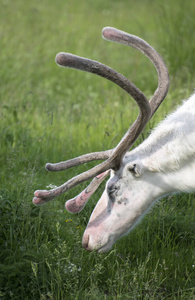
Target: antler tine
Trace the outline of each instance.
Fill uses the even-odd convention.
[[[46,164],[45,168],[49,171],[55,171],[53,172],[65,170],[73,167],[82,164],[92,161],[97,160],[103,160],[108,159],[112,152],[112,150],[106,150],[108,151],[96,152],[85,154],[81,156],[65,161],[53,164],[49,163]]]
[[[111,81],[119,86],[129,94],[130,94],[140,107],[141,110],[144,106],[146,110],[146,111],[150,110],[147,99],[143,93],[130,81],[124,76],[111,68],[99,62],[89,59],[74,55],[73,54],[60,52],[56,57],[56,61],[58,65],[66,67],[73,68],[84,71],[96,74]]]
[[[65,205],[66,208],[69,212],[76,213],[80,212],[84,207],[93,193],[94,193],[105,178],[109,175],[110,171],[109,169],[101,174],[93,178],[93,179],[89,185],[78,195],[72,199],[68,200]]]
[[[158,77],[158,86],[154,94],[150,100],[151,114],[151,118],[165,97],[168,91],[170,82],[169,79],[169,75],[168,70],[165,63],[163,59],[158,52],[145,41],[138,37],[119,30],[115,28],[111,27],[105,27],[103,30],[102,34],[105,39],[129,46],[135,48],[140,51],[147,57],[148,57],[155,67],[157,71]]]
[[[105,39],[133,47],[142,52],[146,56],[148,57],[155,67],[157,71],[158,77],[158,86],[153,96],[150,100],[150,104],[151,112],[147,114],[143,113],[142,114],[143,110],[141,108],[140,114],[134,124],[130,128],[119,144],[117,146],[111,156],[115,156],[118,158],[117,169],[120,164],[123,157],[132,145],[144,128],[147,122],[152,116],[159,106],[165,97],[168,91],[169,87],[169,76],[167,68],[162,58],[157,51],[146,42],[138,37],[119,30],[111,27],[104,27],[102,34]],[[142,120],[144,114],[144,118]]]

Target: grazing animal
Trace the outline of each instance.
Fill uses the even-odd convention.
[[[49,190],[36,191],[33,201],[36,205],[43,204],[68,190],[74,186],[89,179],[93,179],[87,188],[74,198],[66,202],[66,209],[75,214],[81,210],[103,180],[110,174],[105,189],[92,214],[83,236],[83,247],[89,251],[96,250],[101,253],[109,251],[117,239],[129,232],[157,199],[167,194],[184,191],[189,192],[195,190],[195,94],[173,113],[166,117],[143,143],[129,153],[129,150],[165,97],[169,87],[169,76],[165,63],[159,54],[145,41],[137,37],[107,26],[103,31],[103,38],[133,47],[144,53],[154,65],[158,74],[158,87],[149,102],[144,94],[132,83],[122,75],[114,70],[98,62],[83,58],[67,53],[59,53],[56,57],[56,62],[60,65],[94,73],[112,81],[132,96],[139,106],[140,112],[137,119],[129,129],[116,148],[101,152],[90,153],[68,161],[55,164],[46,163],[46,169],[52,171],[59,171],[94,160],[106,160],[93,168],[71,179],[59,187]]]

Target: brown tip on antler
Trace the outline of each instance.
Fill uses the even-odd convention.
[[[102,30],[102,37],[108,40],[112,40],[115,39],[115,35],[116,29],[113,35],[112,32],[113,34],[112,27],[104,27]]]
[[[60,52],[60,53],[57,54],[55,60],[58,65],[61,66],[72,68],[78,69],[77,66],[77,56],[73,55],[74,54]]]
[[[63,52],[61,52],[57,54],[55,59],[56,63],[60,66],[62,66],[64,63],[65,58],[64,57]]]

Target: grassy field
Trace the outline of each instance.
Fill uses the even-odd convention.
[[[182,1],[140,0],[107,0],[87,1],[66,0],[46,1],[2,0],[0,14],[0,78],[0,221],[0,299],[111,299],[195,299],[195,247],[194,243],[195,223],[195,194],[169,196],[157,203],[139,225],[127,236],[118,241],[109,253],[102,255],[86,252],[81,245],[82,236],[93,208],[105,187],[101,186],[83,211],[77,215],[70,214],[64,208],[64,203],[82,190],[85,184],[79,186],[53,201],[42,207],[35,207],[32,203],[33,194],[36,189],[45,189],[50,185],[60,185],[74,175],[89,168],[93,163],[66,172],[49,174],[44,168],[45,162],[57,162],[89,152],[108,149],[115,146],[137,115],[137,108],[132,99],[112,83],[93,75],[57,67],[54,61],[56,54],[61,51],[69,52],[94,59],[109,65],[125,75],[139,87],[149,98],[153,94],[157,84],[157,77],[153,66],[142,54],[133,49],[104,41],[101,37],[101,29],[106,26],[112,26],[139,36],[148,41],[163,57],[170,71],[171,86],[168,96],[136,144],[140,143],[160,120],[193,92],[195,85],[195,0]]]

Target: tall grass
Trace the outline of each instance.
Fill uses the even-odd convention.
[[[194,31],[195,21],[194,16],[195,8],[193,0],[185,1],[155,1],[91,1],[44,1],[2,0],[0,15],[1,24],[0,33],[1,37],[0,74],[1,78],[0,93],[0,111],[1,115],[0,128],[0,299],[193,299],[195,293],[194,208],[194,194],[170,196],[158,202],[140,224],[127,236],[118,241],[108,254],[87,253],[81,246],[82,235],[94,206],[101,194],[104,187],[100,187],[84,211],[77,215],[72,215],[64,210],[64,202],[80,191],[85,185],[76,188],[43,207],[33,207],[32,200],[34,190],[47,188],[50,184],[59,185],[77,173],[89,168],[92,164],[82,166],[68,172],[51,174],[44,170],[45,162],[56,162],[77,156],[84,153],[114,147],[137,115],[137,107],[125,93],[110,83],[93,75],[58,68],[54,62],[55,54],[60,51],[70,52],[97,60],[110,65],[129,78],[149,97],[153,94],[157,83],[155,70],[142,54],[133,49],[106,42],[101,39],[101,29],[105,26],[113,26],[144,38],[158,50],[164,58],[170,70],[171,88],[166,100],[151,121],[137,143],[141,142],[149,133],[152,127],[193,91],[195,84]]]

